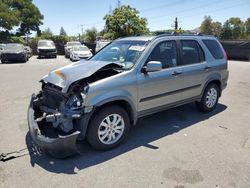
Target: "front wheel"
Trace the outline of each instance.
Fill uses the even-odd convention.
[[[207,86],[203,94],[202,98],[200,102],[196,102],[196,104],[200,111],[205,112],[211,112],[216,106],[218,102],[219,96],[219,89],[217,85],[213,83]]]
[[[110,106],[108,106],[103,108],[95,113],[90,123],[87,133],[87,139],[90,144],[94,149],[101,150],[108,150],[115,147],[121,143],[126,137],[128,134],[130,126],[130,123],[128,115],[126,111],[122,108],[118,106],[114,105]]]

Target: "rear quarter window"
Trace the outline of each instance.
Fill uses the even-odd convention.
[[[202,40],[203,42],[210,52],[215,59],[223,59],[224,57],[223,51],[222,50],[220,46],[216,40]]]

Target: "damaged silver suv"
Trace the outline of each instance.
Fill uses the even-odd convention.
[[[65,157],[76,151],[76,141],[86,139],[91,146],[98,150],[107,150],[113,148],[122,142],[128,134],[131,125],[135,125],[138,118],[169,108],[192,102],[196,102],[198,108],[204,112],[210,112],[215,108],[222,91],[227,86],[228,75],[226,54],[221,45],[215,38],[210,36],[190,35],[162,35],[151,37],[131,37],[115,40],[88,60],[83,60],[56,70],[43,77],[41,81],[42,87],[38,94],[33,94],[28,111],[28,121],[30,133],[34,143],[54,156]]]

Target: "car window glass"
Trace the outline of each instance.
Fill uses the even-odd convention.
[[[198,63],[204,61],[204,54],[202,50],[196,41],[190,40],[182,40],[181,43],[181,53],[182,65],[186,65]]]
[[[174,41],[165,41],[158,44],[157,45],[153,50],[150,55],[147,62],[150,61],[159,61],[162,63],[162,67],[163,69],[166,68],[173,67],[177,66],[177,51],[176,42]]]
[[[206,46],[212,55],[215,59],[223,59],[224,57],[224,56],[223,52],[221,48],[216,40],[202,40],[203,42]]]

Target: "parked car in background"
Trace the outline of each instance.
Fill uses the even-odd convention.
[[[96,45],[95,52],[96,53],[101,49],[110,43],[112,41],[97,41]]]
[[[70,60],[73,61],[77,61],[81,59],[86,59],[92,56],[93,55],[90,49],[84,45],[75,45],[74,47],[73,45],[70,51]]]
[[[33,94],[28,112],[28,121],[31,137],[36,144],[53,155],[64,157],[76,150],[76,140],[86,139],[92,147],[98,150],[107,150],[118,146],[127,136],[131,126],[136,124],[137,120],[142,117],[163,110],[192,102],[196,102],[198,109],[203,112],[210,112],[215,109],[224,88],[226,88],[229,73],[226,54],[218,40],[212,36],[188,35],[162,35],[146,37],[129,37],[116,40],[88,60],[63,67],[51,72],[41,79],[42,88],[38,95]]]
[[[33,54],[32,49],[28,46],[26,46],[24,47],[28,54],[29,59]]]
[[[11,62],[25,62],[29,60],[28,54],[24,47],[24,45],[16,43],[10,43],[8,44],[7,44],[2,52],[1,57],[1,61],[2,63]]]
[[[6,44],[0,44],[0,60],[1,58],[1,54],[4,49],[4,46],[5,48]]]
[[[38,41],[37,50],[38,54],[38,58],[45,57],[52,57],[56,58],[57,56],[57,52],[54,42],[51,40],[40,40]]]
[[[77,45],[81,45],[82,44],[78,41],[70,41],[72,42],[67,42],[64,48],[65,50],[65,57],[68,58],[70,57],[70,51],[73,46]]]

